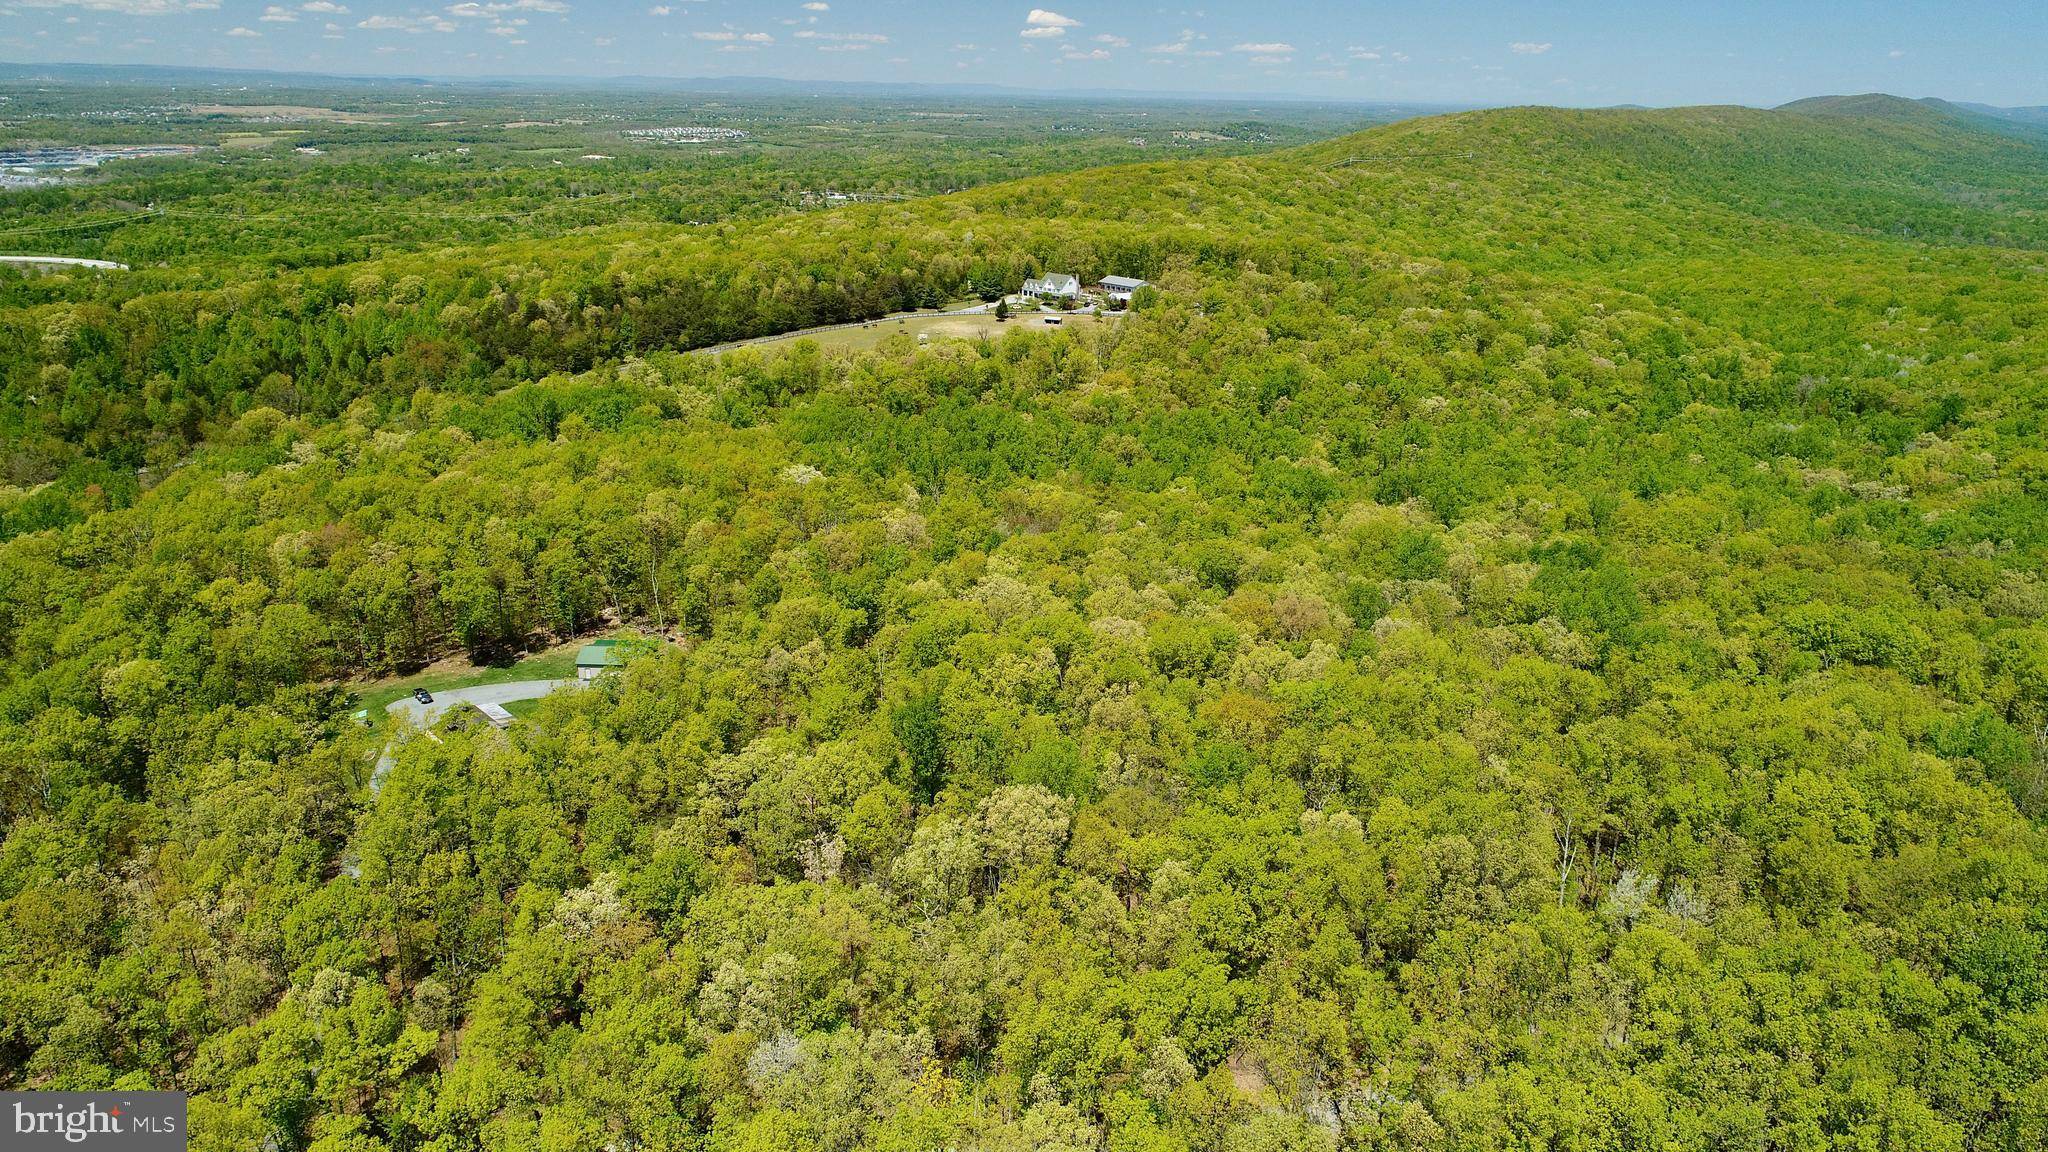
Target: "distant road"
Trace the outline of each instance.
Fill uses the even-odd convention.
[[[128,270],[128,265],[96,259],[56,256],[12,255],[0,255],[0,263],[39,265],[65,265],[110,270]]]

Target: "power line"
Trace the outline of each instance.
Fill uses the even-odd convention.
[[[1471,151],[1465,152],[1425,152],[1389,153],[1367,156],[1356,156],[1335,162],[1333,168],[1357,164],[1372,163],[1383,160],[1426,158],[1449,158],[1470,159],[1477,158],[1479,153]]]
[[[16,235],[68,231],[122,224],[157,214],[156,210],[145,209],[127,216],[65,224],[37,225],[22,226],[0,230],[0,235]]]
[[[153,216],[232,220],[244,222],[289,223],[356,209],[339,206],[330,212],[244,213],[185,207],[150,207],[128,215],[97,220],[57,224],[25,225],[0,229],[0,236],[30,235],[71,231],[123,225]],[[546,212],[578,207],[597,206],[635,197],[636,193],[621,192],[574,199],[523,210],[477,213],[414,211],[395,211],[383,208],[373,209],[380,218],[465,220],[478,221],[527,218]]]
[[[619,192],[579,198],[539,206],[530,209],[477,213],[414,211],[395,211],[383,208],[364,209],[353,206],[337,206],[328,213],[296,212],[245,213],[182,207],[154,208],[156,214],[197,218],[227,219],[248,222],[291,222],[319,215],[364,210],[375,211],[380,218],[486,220],[526,218],[545,212],[604,204],[637,197],[639,193]]]

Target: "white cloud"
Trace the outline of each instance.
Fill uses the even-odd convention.
[[[291,10],[280,6],[267,6],[259,20],[263,22],[288,23],[295,22],[298,18],[297,13]]]
[[[104,12],[133,16],[154,16],[196,11],[218,10],[220,0],[16,0],[14,7],[35,9],[75,7],[97,12]]]
[[[373,15],[359,22],[356,27],[366,30],[377,31],[391,31],[415,34],[431,31],[447,33],[455,31],[457,26],[454,22],[438,16],[409,17],[405,16]]]
[[[1147,48],[1142,51],[1153,54],[1175,55],[1187,53],[1193,42],[1207,38],[1191,29],[1183,29],[1175,40]]]
[[[459,18],[496,20],[515,12],[536,12],[552,14],[565,14],[570,10],[569,5],[558,0],[490,0],[486,2],[467,0],[450,6],[447,10],[449,14]]]
[[[1264,66],[1276,66],[1288,64],[1292,61],[1292,56],[1282,55],[1258,55],[1251,58],[1250,62],[1255,65]]]
[[[1111,53],[1102,49],[1096,49],[1084,51],[1077,48],[1069,48],[1062,53],[1060,59],[1072,61],[1102,61],[1111,59]]]
[[[1241,43],[1234,46],[1231,51],[1265,55],[1286,54],[1293,54],[1296,49],[1290,44],[1282,42],[1259,42],[1257,43]]]
[[[1035,27],[1054,27],[1063,29],[1080,26],[1080,22],[1057,12],[1033,8],[1026,17],[1026,24]]]
[[[750,32],[742,35],[741,39],[746,42],[761,44],[774,44],[774,35],[764,32]]]
[[[803,29],[794,34],[795,38],[814,40],[856,42],[866,44],[883,44],[891,42],[887,35],[873,33],[845,33],[821,32],[810,29]]]
[[[738,39],[738,34],[731,31],[698,31],[691,34],[693,38],[706,41],[733,41]]]
[[[322,14],[345,14],[350,11],[346,6],[326,0],[312,0],[301,5],[301,10],[306,12]]]
[[[233,38],[260,38],[262,34],[246,27],[237,26],[229,30],[226,35]]]
[[[1530,55],[1539,55],[1547,52],[1554,46],[1549,42],[1516,42],[1510,45],[1511,51],[1517,54]]]
[[[1100,43],[1116,48],[1129,48],[1131,42],[1126,38],[1114,34],[1104,33],[1094,37],[1095,42]]]
[[[805,3],[800,6],[802,10],[814,12],[825,12],[830,10],[830,5],[822,0],[812,0],[812,2]]]
[[[1899,49],[1894,49],[1889,52],[1889,58],[1894,59],[1898,59],[1906,56],[1906,51]]]
[[[651,16],[660,17],[666,17],[672,13],[672,8],[665,5],[658,5],[648,8],[646,13]]]
[[[1064,36],[1066,28],[1055,26],[1027,27],[1019,32],[1020,37],[1034,39],[1055,38]]]

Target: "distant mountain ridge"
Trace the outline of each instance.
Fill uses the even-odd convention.
[[[2037,140],[2048,134],[2048,107],[2005,107],[1951,101],[1935,97],[1909,98],[1883,93],[1809,97],[1778,106],[1775,111],[1808,115],[1877,118],[1933,124],[1949,122],[2025,136]]]
[[[1968,115],[1966,110],[1948,101],[1932,97],[1914,99],[1885,93],[1865,93],[1849,95],[1825,95],[1805,98],[1780,105],[1774,111],[1819,115],[1874,116],[1907,119],[1922,119],[1938,116]]]
[[[1978,103],[1960,102],[1955,106],[1980,115],[2032,125],[2048,126],[2048,106],[2012,107],[2000,107]]]
[[[180,65],[0,62],[0,80],[96,84],[117,83],[199,85],[241,84],[263,87],[317,86],[509,89],[665,89],[721,93],[873,95],[1059,99],[1143,99],[1229,103],[1275,100],[1399,109],[1417,115],[1495,107],[1480,101],[1402,101],[1278,92],[1081,88],[1050,90],[987,83],[833,80],[805,80],[763,75],[694,76],[620,75],[443,76],[430,74],[386,75]],[[1912,98],[1876,92],[1808,97],[1775,106],[1773,110],[1805,114],[1926,119],[1938,117],[1985,120],[2048,130],[2048,106],[2006,107],[1932,97]],[[1605,106],[1612,110],[1650,110],[1657,106],[1628,102]]]

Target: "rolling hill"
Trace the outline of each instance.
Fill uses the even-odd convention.
[[[1807,98],[1780,106],[1777,111],[1808,115],[1915,120],[1930,123],[1944,123],[1982,130],[2016,131],[2039,142],[2039,132],[2048,126],[2048,108],[2010,108],[1932,98],[1910,99],[1879,93],[1857,95]]]

